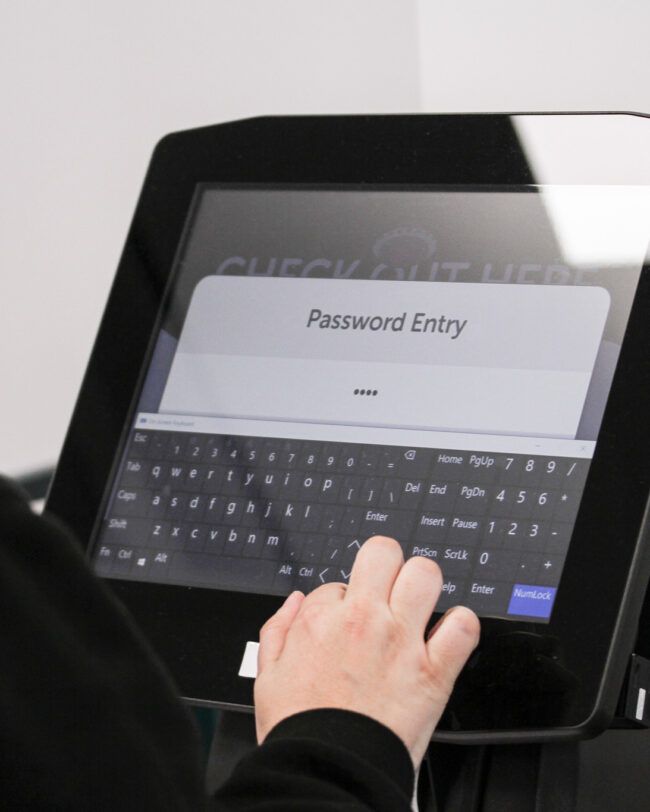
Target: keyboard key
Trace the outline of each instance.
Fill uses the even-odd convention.
[[[131,440],[130,451],[135,457],[146,456],[149,446],[151,438],[151,432],[138,430],[133,433]]]
[[[469,576],[472,571],[476,554],[473,549],[463,546],[449,546],[442,551],[438,561],[444,576]]]
[[[399,449],[394,448],[390,448],[382,451],[379,462],[378,473],[383,476],[391,477],[396,475],[399,469],[400,457]]]
[[[206,527],[206,531],[204,545],[204,551],[213,555],[217,555],[221,554],[224,548],[226,536],[229,531],[224,527],[210,525]]]
[[[169,579],[224,589],[251,590],[270,588],[273,584],[276,567],[275,562],[254,559],[215,557],[203,554],[181,552],[174,555],[169,568]]]
[[[306,538],[301,534],[293,533],[288,535],[283,550],[283,559],[287,561],[297,561],[301,560],[302,548]]]
[[[103,544],[98,547],[95,553],[93,564],[93,567],[96,573],[100,575],[106,576],[110,575],[115,557],[116,548]]]
[[[435,608],[436,612],[443,612],[455,605],[458,605],[464,602],[464,595],[466,588],[466,580],[461,578],[453,577],[445,577],[443,583],[441,593]]]
[[[449,529],[447,541],[451,544],[465,544],[476,545],[481,535],[483,524],[480,520],[472,516],[463,515],[459,516],[453,516],[449,524]]]
[[[300,521],[300,529],[305,532],[310,532],[318,530],[323,516],[323,506],[316,502],[312,504],[301,505],[301,509],[302,513]]]
[[[220,522],[224,514],[226,503],[225,497],[219,496],[214,496],[206,495],[204,506],[203,520],[207,522]]]
[[[229,527],[225,535],[225,540],[223,550],[223,556],[241,556],[246,535],[246,531],[242,529]]]
[[[312,472],[316,470],[318,466],[321,448],[319,444],[315,443],[306,443],[301,450],[298,459],[298,466],[301,471]]]
[[[205,463],[212,465],[222,461],[223,453],[223,438],[220,436],[209,436],[204,445],[203,456],[202,458]]]
[[[332,444],[326,444],[323,448],[320,458],[319,470],[327,474],[331,474],[337,472],[339,469],[339,459],[341,451],[340,445]]]
[[[532,508],[529,515],[535,519],[540,519],[549,518],[553,515],[559,492],[551,490],[538,490],[533,491]]]
[[[171,437],[169,433],[165,432],[152,432],[147,451],[149,457],[153,460],[157,460],[166,459],[167,451]]]
[[[566,551],[570,542],[573,528],[572,524],[567,523],[553,522],[550,527],[546,549],[550,553]]]
[[[549,618],[555,597],[556,589],[551,587],[541,587],[534,585],[516,583],[512,589],[512,593],[507,610],[509,615],[520,615],[526,617]]]
[[[457,508],[466,514],[480,516],[485,514],[491,494],[486,488],[480,485],[468,484],[461,482],[459,486],[456,504]]]
[[[261,458],[263,452],[262,441],[256,438],[250,438],[245,441],[242,458],[243,462],[248,466],[255,466]]]
[[[434,480],[452,482],[456,482],[468,475],[467,461],[468,455],[464,452],[448,452],[444,451],[436,454],[434,459],[433,474]]]
[[[477,612],[490,616],[503,616],[506,612],[512,591],[512,585],[505,582],[477,579],[469,581],[466,595],[467,604]]]
[[[300,444],[296,441],[286,441],[281,445],[280,456],[280,467],[287,469],[293,469],[297,467],[298,463],[298,457],[300,449]]]
[[[239,498],[230,498],[225,504],[222,520],[225,524],[232,525],[239,525],[241,524],[245,503],[243,499]]]
[[[423,512],[417,518],[415,537],[418,542],[435,543],[444,541],[447,535],[448,529],[448,517],[437,513],[429,512]]]
[[[343,479],[343,485],[341,493],[341,504],[359,504],[361,501],[361,490],[364,481],[362,477],[354,476],[348,476]]]
[[[181,433],[174,433],[171,437],[166,452],[168,459],[176,461],[184,460],[185,456],[185,450],[187,446],[188,439],[188,435]]]
[[[121,488],[117,491],[113,505],[113,512],[116,516],[125,517],[136,517],[146,515],[146,507],[151,497],[151,491],[133,488]]]
[[[432,545],[426,545],[408,544],[405,549],[405,558],[409,558],[419,556],[429,558],[439,563],[442,555],[442,548]]]
[[[242,555],[248,558],[261,556],[263,551],[266,538],[266,533],[261,530],[253,530],[255,531],[250,531],[245,534],[245,540],[243,544]]]
[[[126,461],[120,482],[123,487],[127,488],[131,487],[136,488],[144,487],[147,483],[150,469],[150,464],[141,460],[135,459],[130,459]]]
[[[539,569],[542,562],[542,557],[540,553],[522,553],[517,565],[515,578],[521,583],[534,583]]]
[[[529,488],[520,488],[513,491],[509,509],[509,515],[513,518],[527,518],[531,516],[535,507],[539,507],[543,510],[543,506],[537,504],[537,492]]]
[[[115,553],[112,570],[112,574],[119,575],[125,575],[130,574],[136,554],[135,548],[122,546],[117,548]]]
[[[400,476],[407,479],[419,479],[427,475],[430,471],[434,457],[434,452],[428,449],[414,449],[405,449],[401,454],[398,465]]]
[[[360,492],[360,504],[364,506],[373,506],[378,505],[384,482],[379,478],[366,478],[363,483]]]
[[[577,515],[582,493],[578,491],[567,490],[559,492],[555,503],[554,518],[558,521],[574,521]]]
[[[317,563],[321,561],[325,545],[325,539],[321,536],[309,536],[305,541],[302,548],[300,558],[304,562],[308,564]]]
[[[443,482],[438,480],[428,485],[425,490],[423,502],[423,506],[426,511],[447,512],[451,511],[455,504],[459,486],[455,483]]]
[[[399,508],[416,510],[421,502],[422,496],[426,489],[426,480],[417,480],[407,479],[402,485],[399,502]],[[438,510],[438,507],[425,505],[425,509]]]
[[[362,451],[361,455],[360,470],[363,475],[370,476],[374,475],[379,472],[381,457],[382,455],[380,446],[366,446]]]
[[[547,586],[558,586],[561,573],[565,557],[564,555],[550,554],[542,554],[540,564],[535,581],[537,584]]]
[[[355,474],[361,471],[361,458],[360,454],[361,450],[361,446],[344,446],[341,453],[339,461],[339,472],[346,474]]]
[[[109,519],[105,526],[103,537],[104,542],[114,544],[130,544],[138,546],[144,546],[147,542],[150,530],[150,526],[151,522],[145,519],[133,518],[116,518],[114,517]]]
[[[474,579],[486,579],[511,580],[516,577],[519,563],[520,554],[516,551],[506,550],[479,550],[476,554],[476,561],[474,571]]]
[[[188,462],[196,464],[202,460],[206,445],[207,439],[207,435],[191,435],[188,439],[184,451],[184,459]]]
[[[342,486],[342,477],[335,474],[326,474],[322,479],[318,491],[318,500],[322,502],[335,502],[339,500]]]
[[[379,506],[389,508],[396,508],[399,504],[401,496],[401,480],[388,479],[384,481],[381,493],[379,497],[378,504]]]
[[[193,495],[188,495],[187,506],[185,513],[185,521],[194,522],[198,522],[202,521],[206,508],[209,503],[208,497],[202,495],[197,494]]]
[[[189,465],[186,469],[186,475],[184,485],[185,489],[195,492],[201,488],[203,480],[208,470],[207,466],[201,465]]]
[[[185,537],[188,528],[182,524],[170,522],[169,527],[166,546],[172,549],[181,550],[185,547]]]
[[[472,454],[470,453],[467,460],[467,466],[470,473],[470,478],[472,482],[490,484],[495,482],[498,471],[496,461],[496,455],[484,453],[480,454]]]
[[[315,564],[308,566],[304,565],[299,567],[298,567],[293,579],[291,587],[292,590],[299,590],[306,594],[317,586],[317,577]]]
[[[590,460],[580,460],[570,461],[565,470],[565,474],[559,487],[566,489],[580,489],[584,488],[590,464]]]
[[[202,552],[204,548],[207,531],[207,527],[204,525],[194,525],[186,528],[184,549],[193,552]]]
[[[266,471],[275,469],[280,465],[281,445],[280,441],[274,440],[267,440],[264,444],[261,454],[260,466]]]
[[[148,568],[148,572],[151,578],[155,580],[162,581],[166,580],[168,568],[171,557],[171,553],[164,551],[155,551],[151,556]]]
[[[284,552],[281,534],[267,531],[263,544],[261,556],[266,559],[278,560],[283,552]]]

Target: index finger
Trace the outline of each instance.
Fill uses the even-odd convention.
[[[391,538],[380,536],[374,536],[364,543],[357,554],[351,572],[345,600],[356,600],[369,598],[388,601],[395,580],[404,562],[402,550],[398,542]]]

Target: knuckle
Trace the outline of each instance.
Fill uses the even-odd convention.
[[[357,637],[365,633],[368,629],[373,621],[374,615],[373,607],[366,601],[353,601],[347,608],[343,620],[344,629],[353,636]]]
[[[311,602],[309,603],[305,603],[300,612],[297,619],[301,624],[309,628],[313,628],[319,624],[323,615],[323,606],[317,603]]]

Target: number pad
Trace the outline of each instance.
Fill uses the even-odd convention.
[[[520,556],[518,552],[513,550],[484,550],[476,553],[476,562],[474,572],[475,578],[484,579],[512,580],[515,575]]]
[[[500,475],[498,480],[503,484],[519,484],[523,486],[533,486],[538,483],[542,473],[542,458],[537,458],[529,456],[510,456],[504,455],[500,457],[498,462]]]

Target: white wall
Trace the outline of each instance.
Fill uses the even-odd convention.
[[[164,132],[263,113],[633,109],[650,112],[649,3],[645,0],[548,0],[543,4],[529,0],[335,0],[159,0],[57,0],[5,0],[0,29],[0,243],[3,249],[0,276],[0,470],[15,474],[55,462],[152,147]]]
[[[3,249],[0,276],[0,470],[15,474],[55,462],[153,145],[165,132],[264,113],[416,111],[419,106],[415,3],[392,0],[374,0],[370,3],[341,0],[187,0],[183,4],[150,0],[58,0],[4,2],[0,32],[0,179],[0,243]]]
[[[423,110],[455,112],[542,111],[630,111],[650,113],[650,2],[646,0],[542,0],[419,0],[419,36]]]

